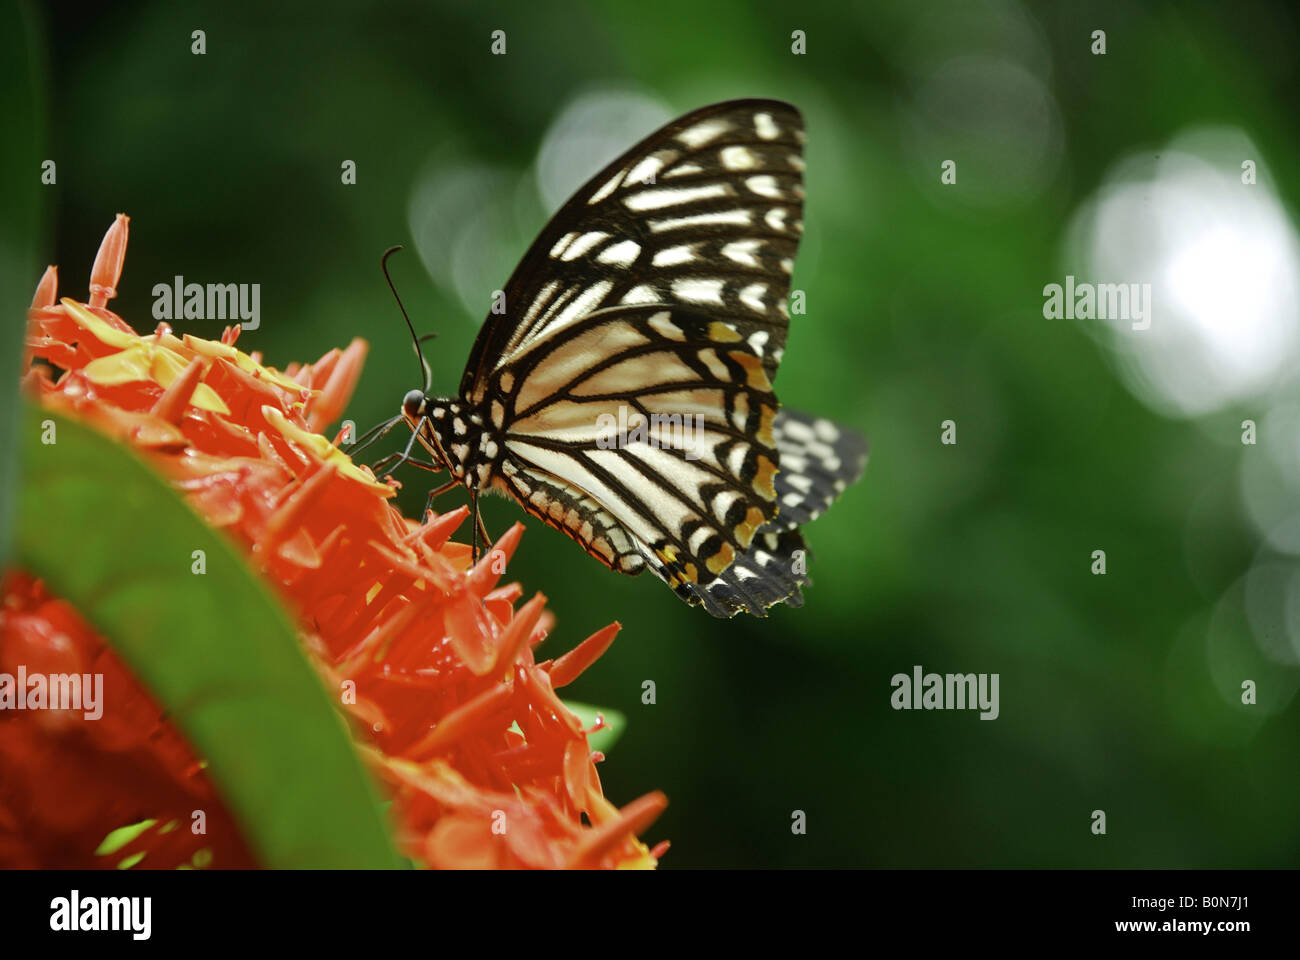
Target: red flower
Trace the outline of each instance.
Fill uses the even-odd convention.
[[[96,259],[89,304],[57,299],[54,268],[41,279],[29,318],[27,386],[46,407],[72,414],[142,451],[206,519],[238,542],[295,616],[305,645],[329,690],[356,689],[345,701],[366,758],[392,791],[397,844],[407,856],[435,867],[653,866],[657,856],[636,839],[667,803],[656,791],[618,810],[605,798],[582,724],[555,694],[609,647],[619,625],[605,628],[556,661],[535,662],[533,651],[553,622],[540,593],[516,610],[520,585],[499,583],[523,529],[516,523],[472,569],[467,545],[448,540],[468,515],[464,507],[417,524],[388,503],[394,492],[317,432],[339,418],[360,372],[366,348],[361,339],[310,364],[277,371],[235,348],[239,328],[227,329],[219,342],[176,336],[164,325],[142,338],[105,306],[115,292],[127,241],[127,218],[119,214]],[[141,690],[139,699],[109,725],[133,744],[125,758],[102,747],[77,719],[38,718],[0,724],[0,755],[9,785],[0,796],[0,863],[48,863],[61,848],[67,863],[89,863],[88,838],[147,815],[157,823],[124,850],[147,852],[147,866],[175,865],[196,853],[163,831],[185,791],[213,791],[184,743]],[[95,657],[123,671],[103,642],[29,577],[14,576],[5,584],[4,643],[17,636],[28,665],[42,657]],[[37,767],[66,751],[69,736],[78,738],[80,766],[101,764],[122,782],[55,798],[42,784]],[[119,762],[143,765],[153,756],[157,784],[121,774]],[[41,824],[33,808],[49,800],[62,812],[60,825]],[[218,867],[248,862],[246,851],[226,848],[212,858]],[[56,381],[36,356],[63,371]],[[110,803],[114,787],[132,799]],[[13,658],[0,647],[0,669]]]

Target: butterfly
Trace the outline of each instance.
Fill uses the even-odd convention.
[[[772,388],[786,340],[790,278],[802,228],[804,124],[797,108],[780,101],[745,99],[705,106],[668,123],[606,166],[564,204],[525,253],[476,338],[456,397],[431,396],[419,339],[411,328],[426,385],[404,395],[401,413],[357,441],[364,446],[401,421],[413,430],[405,451],[374,464],[375,473],[407,462],[451,477],[430,499],[463,484],[474,512],[474,558],[487,537],[477,508],[480,494],[499,493],[577,542],[586,552],[614,571],[635,576],[648,568],[687,602],[721,618],[743,611],[760,617],[776,602],[799,607],[807,577],[807,549],[800,530],[864,472],[867,448],[859,434],[828,421],[781,408]],[[416,441],[430,459],[410,456]]]

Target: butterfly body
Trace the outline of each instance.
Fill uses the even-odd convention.
[[[751,100],[719,104],[689,113],[648,137],[593,177],[546,225],[505,287],[505,312],[489,314],[474,345],[456,399],[408,393],[401,412],[436,468],[445,469],[473,494],[499,492],[567,535],[609,568],[630,575],[649,568],[685,600],[717,616],[762,612],[774,602],[800,603],[808,558],[798,526],[812,518],[862,472],[866,443],[850,431],[782,409],[772,388],[790,322],[786,302],[802,221],[803,122],[793,106],[775,101]]]
[[[434,466],[447,470],[451,477],[473,491],[485,491],[492,488],[492,478],[502,476],[504,472],[502,449],[493,430],[484,420],[483,413],[471,404],[455,399],[422,395],[421,391],[411,391],[404,400],[403,413],[412,427],[417,428],[416,437],[432,458]]]

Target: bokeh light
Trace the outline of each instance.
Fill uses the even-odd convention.
[[[1075,218],[1063,268],[1082,282],[1150,284],[1150,329],[1136,329],[1130,316],[1080,321],[1093,330],[1104,323],[1124,381],[1145,404],[1168,416],[1197,416],[1264,395],[1294,373],[1300,334],[1300,242],[1272,184],[1260,149],[1240,130],[1206,127],[1182,133],[1157,152],[1133,153],[1114,167]],[[1243,160],[1256,164],[1254,184],[1243,183]]]

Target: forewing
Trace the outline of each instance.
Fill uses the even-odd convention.
[[[597,310],[617,305],[660,304],[677,306],[729,320],[762,363],[769,380],[773,379],[785,344],[790,275],[802,227],[804,130],[801,115],[790,104],[768,100],[736,100],[701,108],[661,128],[607,166],[578,191],[550,221],[527,252],[504,289],[504,312],[488,314],[473,349],[460,386],[461,397],[477,403],[486,395],[492,374],[538,343],[562,332]]]

